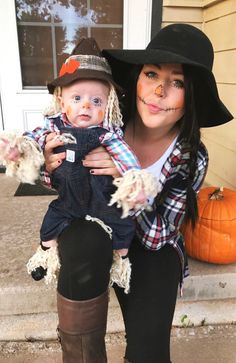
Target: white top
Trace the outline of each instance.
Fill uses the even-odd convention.
[[[161,171],[164,164],[167,159],[171,153],[174,148],[175,144],[177,140],[177,137],[176,137],[169,146],[161,157],[155,162],[151,165],[146,168],[145,169],[155,176],[158,180],[160,177]],[[153,203],[154,198],[149,198],[148,203],[151,204]]]
[[[154,163],[146,168],[145,169],[150,172],[159,179],[162,168],[165,162],[171,153],[174,148],[175,144],[177,140],[177,137],[176,137],[169,146],[162,156]]]

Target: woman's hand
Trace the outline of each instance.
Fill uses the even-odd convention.
[[[94,175],[110,175],[114,177],[115,178],[120,176],[120,174],[115,165],[109,154],[105,149],[105,148],[101,146],[97,148],[88,153],[83,161],[83,166],[91,168],[90,173]]]
[[[46,169],[49,173],[50,173],[58,167],[62,162],[65,158],[65,152],[60,153],[56,154],[54,153],[53,149],[64,144],[63,142],[58,139],[56,139],[57,133],[54,132],[47,135],[46,140],[44,154]]]

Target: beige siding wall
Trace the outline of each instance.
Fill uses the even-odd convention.
[[[163,8],[162,25],[163,27],[171,23],[188,23],[200,28],[202,28],[203,19],[202,2],[201,0],[163,0]]]
[[[203,29],[212,41],[215,52],[215,58],[213,71],[216,77],[220,96],[222,100],[236,118],[236,33],[235,29],[236,17],[236,0],[224,0],[203,10],[204,25]],[[224,125],[203,131],[203,135],[204,141],[209,151],[210,159],[209,169],[207,177],[207,181],[211,184],[216,185],[221,185],[236,189],[236,122],[234,120],[229,123]]]
[[[236,0],[231,0],[163,0],[163,26],[175,22],[186,22],[201,28],[209,37],[212,41],[215,52],[214,66],[213,71],[216,77],[220,97],[232,113],[236,118],[236,32],[235,28],[236,18]],[[234,120],[222,126],[202,130],[203,140],[208,149],[210,158],[209,168],[206,179],[206,182],[211,185],[228,187],[232,189],[236,189],[236,122]]]

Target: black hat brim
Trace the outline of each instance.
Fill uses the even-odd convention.
[[[200,78],[204,80],[203,84],[198,86],[195,93],[201,95],[201,107],[204,111],[199,122],[201,127],[214,127],[228,122],[232,120],[233,116],[220,99],[219,96],[214,75],[210,70],[201,64],[183,56],[167,50],[163,49],[128,50],[106,49],[101,52],[108,60],[112,69],[114,80],[123,87],[129,76],[129,74],[133,65],[173,63],[185,64],[194,67]]]

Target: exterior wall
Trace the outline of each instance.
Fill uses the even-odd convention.
[[[236,12],[236,0],[163,0],[163,13],[162,26],[176,22],[182,22],[189,23],[202,29],[212,41],[215,52],[215,57],[213,71],[215,75],[220,96],[221,99],[235,117],[236,119],[236,104],[234,95],[236,95],[236,39],[235,32]],[[235,165],[236,155],[236,125],[235,119],[224,125],[212,128],[202,130],[203,141],[206,145],[208,149],[210,159],[209,168],[206,179],[206,183],[211,185],[229,187],[227,188],[236,189],[236,169]]]
[[[236,4],[235,0],[222,1],[203,10],[204,18],[204,31],[212,41],[215,52],[215,57],[213,71],[216,77],[219,93],[222,100],[236,119],[236,104],[235,100],[236,92],[236,37],[235,33],[236,11]],[[236,190],[236,124],[235,119],[224,125],[203,131],[203,138],[209,152],[210,160],[209,169],[206,180],[209,184],[228,187]]]
[[[163,10],[162,23],[162,27],[172,23],[188,23],[201,29],[202,29],[203,20],[202,1],[200,0],[163,0]]]

